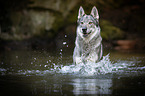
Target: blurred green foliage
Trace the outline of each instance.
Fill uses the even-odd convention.
[[[119,28],[115,26],[110,22],[106,20],[102,20],[100,21],[101,31],[101,35],[103,39],[109,40],[120,39],[124,37],[124,32]]]

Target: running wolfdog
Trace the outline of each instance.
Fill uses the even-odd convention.
[[[92,9],[92,10],[90,15],[86,15],[83,8],[81,7],[79,8],[78,19],[78,25],[76,33],[76,37],[75,46],[73,54],[73,60],[74,64],[78,64],[82,63],[86,64],[86,63],[90,62],[94,63],[99,61],[102,57],[102,42],[101,44],[102,38],[100,34],[99,20],[99,16],[97,8],[94,6]]]

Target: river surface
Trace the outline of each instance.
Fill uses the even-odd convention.
[[[113,51],[105,52],[102,60],[97,63],[93,63],[74,65],[72,60],[73,50],[67,50],[60,49],[56,50],[49,50],[35,51],[37,50],[31,51],[4,51],[0,53],[0,96],[105,96],[123,96],[121,95],[130,96],[145,96],[145,52],[123,52]]]

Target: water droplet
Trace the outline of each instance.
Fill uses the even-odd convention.
[[[33,62],[30,63],[33,64]]]
[[[63,41],[63,45],[66,45],[68,43],[64,42]]]
[[[55,65],[55,63],[51,63],[53,64],[54,67]]]
[[[18,56],[15,57],[18,58]]]
[[[120,79],[120,77],[117,78]]]

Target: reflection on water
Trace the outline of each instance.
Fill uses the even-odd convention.
[[[72,94],[77,96],[78,95],[86,95],[103,94],[111,94],[112,92],[112,90],[110,89],[112,86],[112,79],[98,79],[88,78],[90,79],[86,78],[70,78],[69,76],[65,78],[64,78],[61,76],[57,75],[57,77],[53,77],[53,75],[50,79],[49,77],[50,77],[49,75],[47,79],[45,76],[45,80],[43,77],[44,80],[42,80],[39,78],[41,80],[36,81],[31,84],[31,87],[33,95],[36,95],[42,93],[44,94],[42,95],[47,94],[62,94],[60,95],[68,94]]]
[[[84,94],[90,94],[88,95],[93,94],[101,94],[99,93],[104,94],[111,94],[111,90],[110,89],[112,86],[112,80],[110,79],[86,79],[80,78],[82,79],[78,78],[80,79],[74,79],[73,82],[74,80],[73,87],[74,87],[73,92],[75,95]]]
[[[136,94],[143,96],[145,95],[144,89],[145,91],[145,57],[144,53],[128,53],[110,52],[110,55],[105,55],[103,59],[98,63],[93,64],[91,63],[84,65],[72,65],[72,50],[67,51],[63,50],[56,51],[19,51],[1,52],[0,57],[0,95],[2,96],[6,95],[21,96],[44,96],[46,95],[51,96],[55,95],[56,96],[62,95],[63,96],[68,96],[77,95],[75,96],[84,95],[101,95],[105,94],[114,95],[125,95],[130,94],[128,95],[132,96]]]

